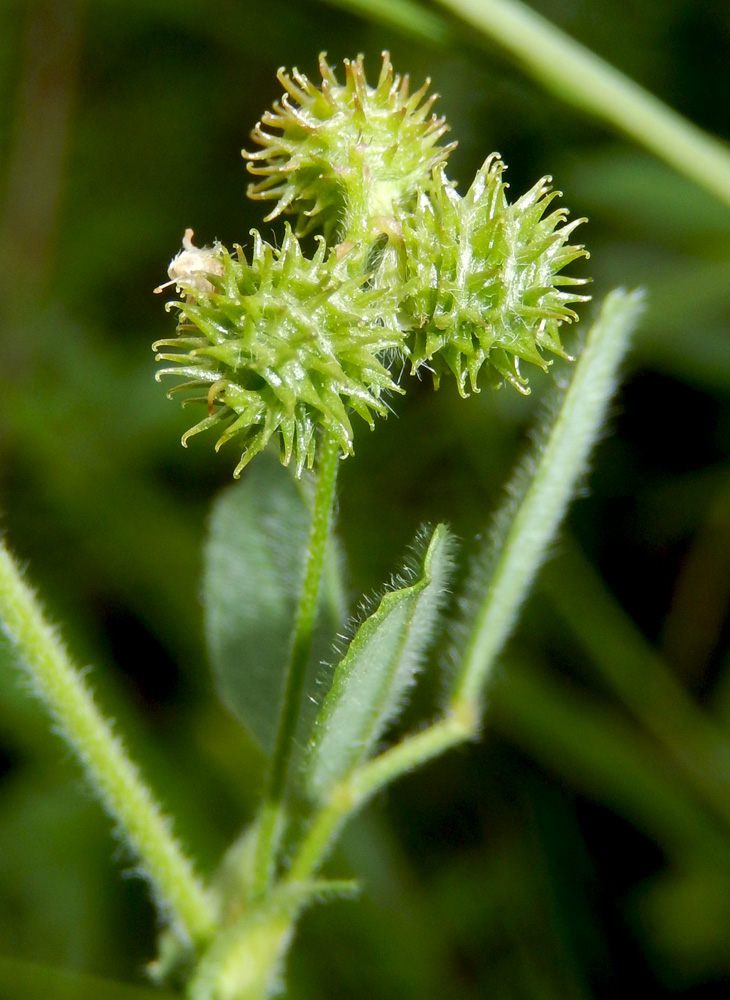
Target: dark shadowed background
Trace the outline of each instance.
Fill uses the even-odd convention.
[[[635,146],[542,90],[500,51],[449,20],[427,40],[417,26],[395,28],[315,0],[25,0],[0,0],[0,529],[28,568],[78,662],[92,664],[99,696],[207,871],[253,810],[263,779],[263,762],[216,700],[205,659],[198,594],[199,552],[208,507],[236,463],[235,445],[216,455],[205,435],[181,450],[178,438],[192,420],[155,385],[151,341],[171,334],[173,322],[153,293],[189,225],[200,242],[246,243],[251,226],[282,233],[245,194],[247,178],[240,152],[253,125],[280,92],[275,70],[293,65],[317,80],[317,54],[326,49],[333,66],[362,51],[374,81],[383,48],[417,86],[429,74],[459,146],[449,163],[463,193],[488,153],[501,152],[515,196],[550,172],[574,215],[591,219],[581,232],[592,259],[573,271],[592,275],[596,300],[617,284],[647,287],[649,307],[590,480],[501,664],[481,744],[461,750],[403,781],[352,824],[331,866],[363,880],[363,899],[324,906],[305,917],[291,958],[291,1000],[477,1000],[605,1000],[633,991],[646,998],[725,999],[730,988],[730,323],[730,210]],[[0,646],[0,954],[134,982],[154,953],[154,916],[140,880],[120,877],[129,867],[66,750],[22,691]],[[529,398],[506,389],[461,400],[453,387],[411,381],[389,420],[359,431],[355,455],[342,468],[339,516],[353,598],[382,584],[422,520],[447,520],[462,540],[465,559],[474,550],[551,380],[538,374]],[[701,126],[727,139],[730,102],[730,5],[706,0],[535,0],[533,7]],[[437,650],[431,675],[402,724],[432,711],[438,697]],[[2,985],[1,1000],[32,996]]]

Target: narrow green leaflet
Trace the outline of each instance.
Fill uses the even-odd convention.
[[[480,706],[497,659],[514,626],[519,611],[583,477],[593,446],[601,431],[616,384],[618,372],[643,309],[643,293],[616,289],[605,298],[563,396],[534,438],[534,445],[518,466],[507,489],[506,501],[497,513],[489,542],[470,574],[462,604],[465,644],[454,657],[458,664],[451,702]]]
[[[213,505],[204,552],[203,594],[206,638],[211,664],[221,698],[265,753],[270,755],[274,749],[290,651],[292,625],[304,570],[310,513],[299,486],[279,463],[265,454],[247,470],[241,482],[225,490]],[[325,581],[304,694],[301,724],[311,729],[321,671],[320,661],[325,659],[338,627],[344,617],[338,582]],[[330,569],[337,563],[333,552],[328,553]]]
[[[351,642],[346,655],[336,668],[332,685],[316,720],[308,755],[305,783],[315,797],[323,797],[332,785],[368,756],[387,725],[398,712],[405,692],[412,682],[428,644],[450,581],[452,562],[453,539],[445,525],[439,525],[433,532],[424,555],[417,565],[406,568],[413,581],[408,586],[385,593],[376,611],[361,624]]]

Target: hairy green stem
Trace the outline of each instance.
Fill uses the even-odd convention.
[[[255,892],[259,894],[266,891],[273,873],[277,829],[301,704],[302,694],[310,651],[317,604],[333,507],[340,447],[334,436],[324,433],[320,445],[318,471],[302,589],[294,625],[291,656],[285,691],[284,701],[271,768],[267,796],[260,817],[256,864]]]
[[[0,544],[0,621],[5,632],[16,649],[36,694],[47,706],[80,761],[98,796],[130,848],[140,861],[141,868],[151,885],[158,905],[179,933],[196,945],[203,945],[214,935],[215,917],[211,901],[195,874],[192,865],[171,833],[169,819],[164,816],[112,728],[97,707],[80,671],[72,664],[53,627],[46,621],[32,592],[22,579],[19,569],[4,546]]]
[[[291,658],[282,713],[272,765],[269,793],[272,798],[279,799],[283,792],[293,745],[293,740],[301,706],[301,699],[310,650],[328,535],[331,520],[340,450],[340,444],[326,432],[321,440],[317,479],[302,589],[294,626]]]
[[[530,73],[557,96],[611,124],[662,159],[678,171],[709,191],[725,204],[730,206],[730,152],[725,145],[696,126],[598,56],[517,0],[437,0],[440,4],[503,46],[520,60]]]
[[[463,702],[480,705],[495,661],[512,629],[518,612],[586,468],[590,452],[600,432],[615,385],[618,367],[625,353],[642,305],[642,295],[615,291],[607,297],[591,330],[559,410],[546,438],[538,447],[534,470],[530,462],[519,470],[509,494],[507,508],[497,522],[508,526],[499,544],[496,562],[487,581],[475,580],[484,595],[469,624],[469,632],[456,675],[451,704]],[[528,484],[516,508],[513,498],[525,480]],[[481,577],[484,570],[479,566],[475,572]]]
[[[287,880],[294,882],[306,880],[315,874],[344,822],[376,793],[397,778],[433,759],[452,747],[473,737],[477,730],[478,720],[470,704],[463,703],[455,708],[444,718],[439,720],[424,730],[405,738],[398,744],[355,769],[348,777],[334,788],[327,802],[315,818],[291,865]]]

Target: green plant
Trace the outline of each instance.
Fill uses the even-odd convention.
[[[299,480],[316,465],[311,490],[263,457],[215,504],[207,550],[205,595],[210,656],[224,699],[271,760],[266,793],[256,820],[228,850],[213,881],[204,886],[76,671],[7,553],[1,552],[0,614],[38,696],[47,703],[145,874],[167,926],[151,973],[158,982],[184,987],[191,1000],[254,1000],[274,995],[296,921],[307,905],[357,888],[319,873],[347,817],[394,779],[479,733],[489,675],[588,462],[638,310],[641,297],[614,291],[604,302],[570,378],[561,386],[531,452],[519,467],[481,559],[472,569],[456,612],[441,712],[436,720],[388,745],[387,736],[447,615],[455,555],[455,542],[445,525],[421,530],[401,573],[351,624],[338,662],[321,669],[321,661],[343,622],[332,516],[338,463],[354,451],[353,413],[371,426],[387,412],[387,392],[404,392],[401,372],[430,372],[435,385],[452,374],[460,395],[504,381],[526,392],[520,361],[546,368],[545,352],[565,358],[558,327],[577,318],[571,306],[587,298],[571,289],[585,280],[560,273],[585,251],[567,242],[574,228],[561,208],[545,215],[554,197],[545,178],[511,205],[506,199],[502,160],[490,155],[465,196],[459,196],[444,172],[450,146],[437,146],[446,129],[421,89],[411,96],[407,79],[395,75],[386,54],[377,86],[367,86],[361,57],[347,65],[344,85],[321,58],[321,89],[299,74],[279,74],[288,95],[253,133],[262,150],[248,154],[252,197],[277,200],[273,213],[297,217],[277,249],[254,233],[252,249],[196,248],[189,230],[168,274],[182,296],[167,305],[179,313],[178,335],[155,344],[167,374],[175,375],[209,411],[182,439],[210,427],[223,428],[216,447],[236,438],[243,449],[236,476],[276,437],[282,464],[293,462]],[[321,227],[315,251],[308,256],[299,239]]]
[[[544,351],[564,356],[558,334],[560,324],[578,318],[570,305],[587,297],[561,289],[584,284],[585,279],[563,275],[562,268],[586,252],[566,242],[581,219],[565,226],[565,209],[545,214],[556,194],[545,177],[512,205],[507,201],[500,157],[490,156],[462,199],[446,176],[443,164],[453,147],[435,145],[447,130],[444,120],[429,115],[434,99],[423,100],[429,83],[411,96],[408,79],[396,76],[386,53],[376,88],[366,84],[362,57],[346,64],[346,83],[340,85],[324,57],[320,56],[321,90],[300,74],[279,74],[286,96],[252,133],[262,150],[244,153],[252,173],[265,179],[248,186],[251,198],[277,200],[266,221],[285,213],[297,216],[296,233],[287,227],[280,249],[270,246],[254,231],[250,263],[239,246],[232,255],[222,246],[197,250],[187,231],[182,252],[170,264],[170,279],[184,295],[169,306],[179,311],[178,338],[158,341],[159,358],[177,365],[159,372],[188,378],[178,389],[203,389],[210,413],[182,439],[218,424],[225,426],[216,447],[237,436],[245,446],[236,477],[278,430],[284,464],[294,456],[298,474],[314,463],[316,429],[335,439],[344,455],[353,453],[352,411],[374,427],[373,414],[387,415],[384,393],[402,391],[382,361],[395,358],[431,372],[436,386],[444,373],[454,374],[461,394],[477,390],[483,367],[496,383],[505,380],[524,390],[520,360],[547,368]],[[306,258],[297,238],[318,227],[324,230],[313,258]]]

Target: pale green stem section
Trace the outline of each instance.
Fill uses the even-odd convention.
[[[730,149],[723,143],[710,136],[609,64],[517,0],[438,0],[439,4],[455,13],[462,19],[496,41],[518,58],[532,75],[562,99],[610,123],[714,195],[726,205],[730,205]]]
[[[575,495],[579,479],[585,472],[590,451],[600,431],[616,381],[617,371],[642,306],[641,295],[614,291],[604,302],[598,319],[591,329],[558,413],[539,452],[534,470],[528,468],[529,484],[511,519],[481,604],[476,609],[454,684],[452,703],[480,704],[495,661],[512,629],[518,612],[570,502]]]
[[[340,445],[334,437],[324,433],[320,447],[319,464],[307,553],[304,579],[294,627],[290,668],[288,674],[284,703],[272,765],[270,790],[272,797],[279,798],[283,793],[293,746],[294,736],[301,707],[301,701],[310,650],[333,505],[340,451]]]
[[[264,894],[273,876],[278,826],[299,713],[308,662],[334,499],[340,447],[336,439],[325,432],[320,445],[318,472],[303,584],[294,627],[290,665],[286,685],[284,702],[271,769],[267,797],[260,816],[256,863],[255,894]]]
[[[264,906],[221,931],[200,962],[187,986],[186,995],[190,1000],[268,1000],[274,993],[279,978],[278,971],[292,936],[296,908]]]
[[[0,543],[0,623],[17,651],[37,695],[47,706],[78,757],[98,796],[138,860],[153,889],[157,903],[176,929],[196,945],[205,944],[214,934],[215,918],[211,902],[179,845],[171,834],[169,821],[161,812],[109,723],[98,710],[79,670],[74,667],[53,628],[47,623],[31,590],[23,581],[19,570],[4,546]]]
[[[273,996],[281,996],[281,969],[293,932],[296,920],[303,908],[318,900],[330,898],[335,894],[353,896],[357,889],[357,883],[341,880],[301,881],[294,885],[281,884],[272,891],[266,901],[223,928],[198,965],[187,987],[186,997],[190,1000],[268,1000]]]
[[[437,757],[452,747],[473,737],[477,729],[478,720],[470,705],[463,704],[455,707],[452,713],[420,732],[410,736],[372,760],[361,765],[333,789],[326,804],[319,812],[292,863],[287,879],[293,882],[303,881],[315,874],[343,823],[371,797],[395,779]]]

